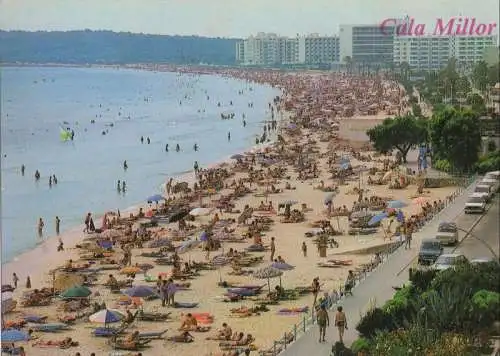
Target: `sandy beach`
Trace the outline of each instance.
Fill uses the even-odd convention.
[[[314,296],[309,290],[313,279],[318,277],[321,287],[320,295],[340,289],[344,284],[349,270],[358,271],[374,260],[374,248],[386,246],[398,238],[394,234],[400,224],[395,218],[383,219],[379,227],[353,226],[355,212],[371,211],[403,212],[405,220],[424,221],[422,207],[429,203],[427,214],[432,214],[456,189],[450,185],[434,188],[419,187],[425,179],[425,173],[412,172],[396,162],[396,156],[381,156],[370,150],[365,132],[388,116],[408,110],[407,99],[398,84],[379,78],[350,77],[328,73],[300,74],[228,70],[214,70],[210,73],[275,85],[283,89],[283,96],[272,104],[276,117],[276,128],[270,122],[268,132],[275,143],[255,147],[239,157],[209,168],[197,177],[193,174],[175,179],[172,186],[184,180],[190,188],[164,194],[170,201],[142,205],[142,211],[162,215],[173,205],[189,210],[202,207],[207,214],[140,230],[139,223],[149,219],[128,218],[130,213],[137,217],[139,207],[121,213],[120,220],[111,215],[103,233],[83,233],[84,226],[78,226],[61,236],[65,249],[57,253],[58,238],[49,238],[34,250],[24,253],[2,268],[2,284],[13,284],[12,276],[15,272],[21,280],[12,297],[19,303],[14,311],[4,315],[5,322],[15,322],[27,315],[47,316],[47,323],[59,323],[63,318],[76,317],[68,329],[57,333],[34,332],[35,340],[15,344],[25,348],[28,355],[72,355],[76,353],[105,355],[112,351],[107,339],[91,335],[92,327],[103,326],[87,321],[95,302],[123,312],[141,310],[150,313],[171,313],[167,321],[153,322],[136,319],[127,329],[123,337],[132,332],[158,332],[167,329],[166,339],[152,340],[142,352],[146,355],[233,355],[251,345],[253,355],[268,348],[305,315],[299,308],[314,309]],[[152,264],[146,275],[155,277],[163,273],[172,277],[173,265],[158,265],[153,258],[142,256],[160,249],[147,247],[152,241],[171,239],[170,259],[177,250],[181,269],[186,262],[191,264],[190,271],[173,274],[175,282],[183,286],[175,294],[175,302],[198,303],[194,308],[162,307],[160,300],[139,300],[140,307],[118,305],[123,295],[103,285],[111,273],[120,281],[127,277],[119,272],[124,253],[130,245],[132,265]],[[53,288],[53,278],[82,273],[74,268],[90,261],[94,269],[112,265],[114,269],[97,271],[91,284],[90,306],[66,312],[61,298],[50,298],[49,305],[22,307],[22,301],[27,292],[37,288]],[[252,274],[272,263],[270,247],[272,236],[275,242],[274,260],[279,256],[295,269],[282,272],[282,287],[292,291],[293,297],[268,295],[267,280],[255,278]],[[167,338],[180,334],[179,328],[185,315],[189,313],[210,313],[214,319],[208,332],[189,331],[195,337],[193,342],[174,342]],[[220,341],[206,340],[207,336],[214,336],[224,322],[235,332],[251,334],[255,340],[244,346],[232,341],[229,347],[221,347]],[[232,286],[253,285],[263,286],[256,296],[240,298],[218,284],[221,280]],[[199,240],[205,231],[216,248],[208,253],[202,249],[208,242],[186,249],[183,240]],[[326,257],[321,257],[310,233],[327,235],[332,242],[327,244]],[[113,249],[84,260],[80,258],[95,251],[96,241],[113,240]],[[79,344],[62,350],[46,340],[61,340],[69,336]],[[137,272],[132,282],[134,286],[147,285],[156,289],[156,283],[146,282],[143,272]],[[264,245],[265,251],[246,250],[245,255],[229,254],[230,249],[243,253],[250,245]],[[387,210],[388,201],[405,202],[401,208]],[[72,273],[60,268],[72,259]],[[256,305],[265,306],[258,314],[248,310]],[[91,248],[77,248],[85,238]],[[217,260],[228,259],[222,267],[211,261]],[[31,289],[25,288],[27,275],[31,277]],[[272,278],[271,289],[279,284],[279,278]],[[25,331],[37,325],[29,323],[22,326]],[[249,271],[244,276],[233,273],[240,270]],[[96,226],[101,228],[101,218],[95,218]],[[179,68],[157,68],[153,70],[179,70]],[[117,264],[103,263],[105,258],[113,260]],[[320,232],[321,221],[329,222]],[[359,201],[368,205],[356,208]],[[307,257],[303,250],[303,242],[307,248]],[[344,205],[347,210],[336,213]],[[127,233],[128,225],[134,233]],[[53,276],[48,272],[57,269]]]

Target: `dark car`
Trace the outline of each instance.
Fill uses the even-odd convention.
[[[443,247],[439,241],[432,239],[426,239],[422,240],[419,253],[418,260],[418,264],[426,265],[433,264],[442,253],[443,251]]]

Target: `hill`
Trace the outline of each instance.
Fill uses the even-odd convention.
[[[84,64],[116,64],[139,63],[203,64],[223,65],[230,65],[235,63],[235,47],[236,39],[197,37],[199,36],[175,36],[140,34],[120,32],[83,30],[81,31],[40,31],[36,32],[16,31],[0,31],[0,61],[4,62]]]

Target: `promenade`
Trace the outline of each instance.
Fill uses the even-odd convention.
[[[413,265],[416,261],[421,240],[425,238],[433,237],[440,221],[455,221],[460,228],[466,230],[470,229],[480,216],[476,215],[463,215],[463,208],[468,196],[473,191],[475,183],[464,190],[461,195],[457,197],[453,203],[449,205],[420,231],[414,234],[411,249],[407,250],[401,247],[389,257],[384,263],[371,273],[353,289],[353,296],[349,296],[341,300],[337,305],[342,305],[346,314],[349,329],[345,331],[344,341],[347,348],[359,337],[355,327],[366,311],[375,306],[381,306],[394,295],[394,286],[400,286],[408,280],[408,268]],[[318,343],[318,327],[314,325],[296,341],[288,346],[280,355],[287,356],[295,356],[312,355],[325,356],[330,355],[332,346],[338,339],[337,329],[333,326],[335,310],[335,306],[330,312],[330,326],[327,330],[327,343]],[[495,217],[490,212],[487,217],[490,225],[494,223]],[[475,245],[471,237],[467,237],[467,243]],[[491,208],[498,213],[498,203]],[[461,232],[461,239],[466,235]]]

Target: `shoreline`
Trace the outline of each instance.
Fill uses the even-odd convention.
[[[293,200],[301,203],[304,220],[293,222],[282,221],[283,215],[255,213],[259,216],[273,220],[269,232],[263,234],[264,244],[268,245],[272,237],[276,237],[277,255],[283,256],[296,269],[285,273],[283,277],[284,286],[291,288],[310,286],[310,281],[317,276],[321,279],[321,293],[336,290],[343,285],[348,269],[356,269],[372,260],[372,254],[355,254],[354,249],[370,250],[388,243],[379,229],[374,235],[348,234],[349,222],[345,216],[332,217],[327,214],[324,201],[328,191],[316,187],[325,181],[325,189],[332,181],[332,175],[337,163],[329,164],[328,157],[349,155],[353,170],[365,166],[380,170],[385,156],[380,157],[367,148],[362,136],[353,140],[350,135],[358,136],[355,130],[362,131],[364,125],[370,125],[383,119],[382,114],[363,116],[355,115],[350,119],[335,118],[317,119],[321,114],[314,111],[309,120],[317,121],[318,125],[309,125],[308,121],[296,107],[287,108],[288,103],[300,105],[300,93],[295,92],[287,89],[283,96],[282,114],[300,129],[293,129],[289,124],[283,133],[285,143],[272,147],[266,156],[279,162],[271,165],[271,169],[285,169],[285,174],[277,179],[276,186],[282,190],[269,198],[277,206],[280,202]],[[223,303],[221,299],[224,290],[217,285],[220,278],[233,283],[260,284],[265,282],[251,277],[231,274],[229,265],[216,270],[200,273],[189,290],[180,291],[176,300],[187,302],[198,302],[199,306],[194,311],[208,312],[216,317],[214,328],[218,328],[223,321],[228,322],[234,330],[252,334],[257,338],[256,345],[261,350],[265,349],[305,315],[298,313],[280,317],[280,308],[296,308],[311,305],[312,295],[305,294],[295,299],[280,301],[279,306],[269,305],[269,311],[251,319],[235,318],[229,313],[229,308],[241,306],[251,307],[252,300],[240,301],[233,304]],[[407,189],[390,190],[384,185],[366,185],[367,173],[363,170],[359,175],[339,184],[333,176],[333,183],[340,190],[335,199],[335,207],[350,206],[356,201],[358,182],[364,181],[368,190],[368,195],[385,199],[411,201],[415,182],[411,183]],[[43,257],[32,252],[26,256],[32,263],[15,262],[20,271],[34,267],[37,259],[41,266],[32,280],[33,288],[47,286],[47,270],[84,251],[72,248],[57,254],[55,238],[51,244],[46,243],[47,256],[52,256],[51,260],[43,262]],[[166,343],[150,349],[147,353],[156,356],[163,355],[166,347],[170,353],[178,355],[217,355],[218,343],[207,343],[203,334],[196,334],[196,342],[187,345]],[[325,216],[341,234],[334,236],[340,247],[329,246],[326,257],[318,258],[313,240],[307,234],[318,220],[324,220]],[[72,331],[65,332],[64,336],[70,336],[82,343],[75,352],[107,354],[108,346],[83,331],[90,326],[85,322],[78,322]],[[262,178],[257,178],[257,186],[250,184],[251,190],[244,196],[231,199],[237,209],[241,211],[245,205],[256,208],[263,200],[261,191],[271,183],[261,183]],[[300,178],[304,170],[294,157],[306,153],[318,166],[319,172],[317,176]],[[245,180],[248,169],[241,171],[236,163],[223,167],[234,174],[225,180],[225,188],[218,192],[218,196],[227,194],[231,189],[228,185],[231,180]],[[145,311],[171,311],[175,322],[182,318],[185,309],[162,309],[157,301],[145,303]],[[92,290],[99,293],[98,302],[105,301],[108,306],[117,298],[99,283]],[[164,236],[175,240],[176,224],[168,224],[164,231],[152,228],[153,239]],[[444,199],[456,188],[450,186],[427,192],[429,199]],[[142,249],[133,249],[133,263],[153,262],[140,254],[156,250],[146,247]],[[316,264],[326,262],[328,258],[340,259],[351,264],[334,268],[320,268]],[[191,223],[196,225],[189,235],[197,236],[209,220],[210,216],[197,218]],[[251,238],[239,243],[221,240],[224,254],[230,247],[242,251]],[[27,308],[25,312],[53,314],[56,304],[46,307]],[[204,252],[198,249],[189,252],[189,261],[206,261]],[[147,273],[153,276],[170,271],[170,266],[157,265]],[[235,237],[244,234],[249,225],[232,223]],[[141,331],[157,331],[158,325],[140,322]],[[269,258],[269,252],[257,252],[250,255],[263,260],[265,266]],[[55,355],[56,353],[30,347],[28,351],[41,355]],[[404,210],[406,214],[416,214],[420,208],[412,203]],[[238,214],[225,211],[220,215],[221,219],[236,219]],[[240,77],[254,75],[257,83],[265,80],[265,75],[241,73]],[[83,234],[75,228],[71,237],[80,242]],[[249,165],[264,173],[268,171],[266,167],[259,163]],[[316,79],[308,74],[297,79],[313,83]],[[309,245],[310,253],[303,255],[300,248],[302,243]],[[24,275],[20,274],[21,286],[13,295],[19,296],[23,289]],[[191,197],[190,210],[197,205],[196,192]],[[277,86],[274,74],[268,74],[269,84]],[[356,150],[351,140],[361,144],[364,148]],[[134,284],[144,284],[139,274]],[[175,333],[175,325],[169,328],[169,336]],[[119,259],[121,255],[118,247],[114,258]],[[109,272],[103,271],[100,275],[102,281]],[[4,267],[2,276],[10,277]],[[332,129],[331,125],[337,125],[337,133]],[[279,122],[285,122],[285,117],[279,117]],[[217,166],[228,161],[213,163]],[[285,182],[293,187],[284,188]],[[181,257],[188,262],[187,254]],[[220,249],[212,254],[221,254]],[[305,106],[313,104],[301,102]],[[288,76],[284,75],[282,79],[287,80]]]
[[[67,64],[47,63],[43,64],[29,63],[0,63],[0,69],[2,66],[9,67],[24,67],[69,68],[73,68],[118,69],[136,71],[145,71],[149,72],[154,71],[145,64],[122,65],[102,64],[91,65],[79,64]],[[2,268],[10,269],[8,265],[34,250],[37,249],[41,250],[49,240],[54,240],[59,237],[64,239],[67,234],[73,235],[78,228],[83,230],[84,224],[73,224],[62,229],[59,235],[54,234],[49,236],[44,235],[43,239],[37,242],[35,246],[26,249],[4,261],[3,259],[1,264]],[[230,156],[236,154],[242,154],[262,145],[252,145],[244,149],[240,149],[222,158],[209,163],[205,168],[214,168],[227,163],[231,161]],[[187,181],[191,186],[195,179],[193,176],[192,169],[175,174],[170,177],[176,182]],[[126,214],[138,212],[139,208],[147,206],[147,203],[141,202],[136,202],[119,210]],[[92,212],[94,221],[101,221],[106,211],[116,211],[116,207],[112,210],[108,209],[103,212]],[[168,65],[169,69],[156,70],[156,71],[170,73],[187,73],[182,71],[170,70],[177,67]],[[158,193],[165,194],[161,189],[165,184],[165,180],[159,183],[152,194]],[[197,68],[195,74],[206,75],[221,76],[219,72],[209,73],[198,73]],[[258,121],[259,125],[269,120],[264,118]],[[274,143],[275,136],[272,140],[268,140],[265,144]],[[244,82],[247,80],[237,77],[232,78]],[[254,82],[256,84],[265,86],[270,84]],[[74,245],[74,238],[69,240]],[[2,271],[2,280],[5,277]],[[288,117],[285,113],[283,116]]]

